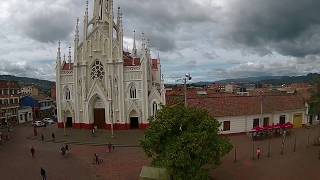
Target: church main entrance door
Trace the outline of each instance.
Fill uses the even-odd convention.
[[[130,128],[133,129],[138,129],[139,128],[139,124],[138,117],[131,117],[130,120]]]
[[[97,128],[102,129],[104,128],[105,124],[105,109],[94,109],[94,126],[97,126]]]
[[[72,119],[72,117],[67,117],[66,127],[69,128],[71,128],[73,124]]]

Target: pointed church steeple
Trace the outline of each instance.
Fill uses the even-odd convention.
[[[68,63],[71,64],[71,47],[69,47],[69,52],[68,59]]]
[[[133,35],[133,47],[132,51],[133,57],[137,57],[137,51],[136,42],[135,29],[133,32],[134,37]]]
[[[142,31],[141,42],[141,49],[144,50],[145,48],[145,35]]]
[[[84,18],[84,37],[83,37],[85,41],[87,39],[88,29],[88,17],[89,19],[88,12],[88,4],[89,4],[88,0],[86,2],[86,6]]]
[[[79,18],[77,18],[76,26],[75,31],[75,44],[77,48],[79,41]]]
[[[61,61],[61,42],[59,39],[58,44],[57,57],[57,61]]]

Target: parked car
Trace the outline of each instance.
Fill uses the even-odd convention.
[[[54,124],[55,124],[55,120],[54,122],[51,118],[44,118],[43,121],[44,123],[49,125]]]
[[[45,126],[45,123],[41,121],[34,121],[32,124],[32,125],[37,127],[41,127]]]

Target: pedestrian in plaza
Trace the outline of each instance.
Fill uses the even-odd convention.
[[[258,147],[256,153],[257,153],[257,157],[259,160],[261,155],[261,151],[260,147]]]
[[[2,132],[0,130],[0,145],[2,142]]]
[[[43,143],[44,140],[44,136],[45,135],[41,134],[41,139]]]
[[[45,180],[46,180],[46,171],[42,168],[41,167],[41,171],[40,171],[42,179]]]
[[[107,146],[108,146],[108,152],[111,153],[112,144],[109,142]]]
[[[33,146],[32,146],[30,150],[32,157],[36,156],[35,155],[35,150]]]
[[[66,151],[69,151],[69,148],[68,144],[65,144],[65,147]]]
[[[55,140],[55,135],[56,134],[52,133],[52,137],[53,143]]]
[[[92,128],[92,134],[94,137],[95,133],[95,128]]]
[[[99,162],[99,158],[97,153],[94,154],[95,158],[95,162],[98,166]]]
[[[66,152],[66,150],[64,146],[62,146],[60,150],[61,150],[62,155],[65,156]]]

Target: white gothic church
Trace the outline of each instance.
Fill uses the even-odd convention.
[[[115,21],[113,15],[113,0],[94,0],[94,5],[93,18],[89,21],[88,10],[88,0],[84,18],[83,42],[80,42],[79,29],[79,21],[78,19],[75,32],[74,47],[74,56],[72,62],[71,51],[69,47],[69,54],[68,58],[61,58],[61,54],[60,41],[57,56],[56,77],[58,127],[71,127],[85,129],[90,129],[94,127],[102,129],[113,129],[117,130],[139,128],[143,129],[148,127],[150,118],[152,118],[160,107],[165,104],[165,94],[164,83],[161,73],[160,59],[151,59],[150,44],[142,34],[141,44],[141,48],[138,52],[135,36],[131,54],[123,51],[123,34],[122,15],[119,8]]]

